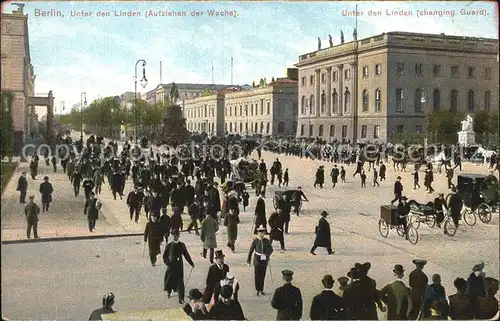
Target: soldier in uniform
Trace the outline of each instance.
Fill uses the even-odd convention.
[[[173,290],[178,293],[179,303],[183,304],[184,302],[185,289],[184,280],[184,273],[183,256],[189,264],[194,268],[194,264],[184,243],[179,241],[180,234],[179,231],[174,231],[173,235],[175,240],[167,244],[163,256],[163,260],[167,268],[164,279],[164,291],[166,291],[169,299]]]
[[[158,216],[151,216],[150,219],[146,225],[144,233],[144,242],[148,242],[149,254],[152,266],[155,266],[157,259],[157,255],[161,253],[160,245],[163,240],[163,234],[162,227],[158,221]]]
[[[313,246],[310,251],[311,254],[316,255],[314,251],[315,251],[317,247],[325,247],[330,255],[334,253],[331,248],[331,237],[330,226],[326,218],[329,214],[325,211],[322,211],[321,216],[322,216],[319,221],[318,225],[315,232],[316,236]]]
[[[205,303],[209,303],[211,300],[214,293],[215,289],[220,283],[221,280],[225,279],[229,270],[229,266],[224,263],[224,259],[225,255],[223,254],[222,250],[215,251],[215,263],[211,265],[208,271],[206,282],[206,286],[203,297]]]
[[[253,257],[255,288],[257,292],[257,296],[266,294],[263,292],[266,273],[270,258],[273,252],[273,249],[270,241],[266,237],[265,239],[266,228],[261,225],[256,230],[258,233],[257,237],[253,240],[248,253],[247,263],[250,265],[251,263],[252,253]]]
[[[425,290],[427,286],[428,282],[428,278],[423,271],[424,266],[426,265],[427,261],[418,259],[411,261],[416,265],[416,269],[411,272],[409,276],[409,284],[411,291],[412,308],[409,315],[411,320],[415,320],[418,316],[423,302]]]
[[[25,205],[25,214],[27,222],[27,237],[29,240],[31,232],[31,229],[33,229],[34,237],[35,239],[39,239],[37,230],[39,218],[38,217],[40,210],[39,206],[34,202],[34,196],[30,194],[29,198],[29,202]]]
[[[18,184],[16,190],[20,192],[20,196],[19,200],[20,204],[25,204],[26,202],[26,200],[25,200],[28,187],[28,182],[26,178],[26,174],[28,174],[24,171],[25,172],[22,172],[20,178],[19,176]]]
[[[49,177],[45,175],[44,180],[44,182],[40,184],[39,191],[41,193],[42,207],[42,212],[48,211],[49,210],[49,206],[52,201],[53,186],[52,185],[49,181]]]
[[[344,308],[342,298],[335,294],[332,289],[335,281],[331,275],[325,275],[322,280],[322,284],[324,288],[322,292],[314,297],[312,303],[310,312],[310,316],[311,320],[339,320],[344,319]]]
[[[302,316],[303,310],[303,304],[302,297],[300,289],[292,285],[291,283],[293,279],[293,272],[289,270],[284,270],[281,272],[285,283],[284,285],[276,289],[271,302],[271,306],[278,311],[277,314],[277,320],[300,320]]]

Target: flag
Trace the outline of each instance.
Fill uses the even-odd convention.
[[[354,40],[357,40],[357,32],[356,27],[353,32],[353,36]]]

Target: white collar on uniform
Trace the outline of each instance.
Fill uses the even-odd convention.
[[[333,292],[333,289],[330,289],[324,288],[323,291],[329,291]]]

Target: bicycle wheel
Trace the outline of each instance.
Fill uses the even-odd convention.
[[[490,222],[492,217],[491,211],[492,212],[491,208],[488,204],[484,203],[481,203],[478,207],[476,211],[480,221],[486,224]]]
[[[476,218],[475,214],[471,210],[467,209],[463,212],[463,218],[466,224],[472,227],[473,226],[476,224]]]
[[[447,205],[448,203],[449,205],[449,200],[452,194],[451,193],[447,195],[445,199]]]
[[[415,227],[413,228],[418,229],[420,226],[420,219],[419,215],[411,214],[408,217],[409,225]]]
[[[389,232],[389,226],[385,220],[381,219],[380,219],[378,224],[379,226],[379,231],[382,237],[386,238],[388,236]]]
[[[433,228],[436,224],[436,219],[435,215],[431,214],[430,215],[426,215],[425,220],[426,224],[431,228]]]
[[[451,237],[455,235],[457,230],[457,227],[451,219],[446,219],[446,220],[444,224],[444,230],[446,235],[451,236]]]
[[[404,229],[403,225],[397,225],[396,228],[397,234],[400,236],[404,236]]]
[[[411,244],[414,245],[418,243],[419,237],[418,231],[413,226],[409,226],[407,230],[408,239]]]

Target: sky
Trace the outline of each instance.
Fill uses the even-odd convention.
[[[345,42],[351,41],[355,22],[354,16],[344,16],[345,11],[353,11],[358,4],[358,39],[392,31],[416,32],[492,38],[498,39],[498,16],[496,2],[300,2],[296,1],[240,2],[207,1],[185,2],[109,2],[62,1],[58,2],[25,2],[24,13],[28,14],[30,53],[36,76],[35,93],[54,92],[56,113],[61,113],[63,100],[66,114],[79,101],[81,92],[86,92],[89,104],[93,99],[134,91],[134,68],[137,60],[146,59],[146,75],[148,82],[144,90],[138,83],[138,91],[145,92],[154,89],[160,82],[160,60],[162,64],[162,83],[212,83],[212,65],[214,83],[231,84],[231,56],[233,60],[234,85],[250,84],[262,78],[285,77],[287,68],[298,62],[298,56],[317,50],[317,38],[321,37],[323,49],[328,46],[328,34],[332,35],[334,44],[340,43],[340,30],[344,30]],[[185,12],[187,16],[146,16],[147,12],[167,11]],[[412,17],[398,17],[386,15],[386,10],[404,10],[412,12]],[[417,16],[418,11],[448,10],[447,14],[440,16]],[[115,17],[115,11],[140,11],[140,17]],[[37,12],[59,10],[64,17],[43,17]],[[233,16],[208,16],[209,10],[232,12]],[[16,5],[2,4],[2,11],[10,13]],[[72,17],[72,11],[91,13],[86,17]],[[381,10],[382,16],[374,16],[369,13]],[[111,16],[98,16],[98,12],[108,12]],[[142,71],[139,66],[138,71],[140,80]],[[45,113],[41,107],[39,115]]]

